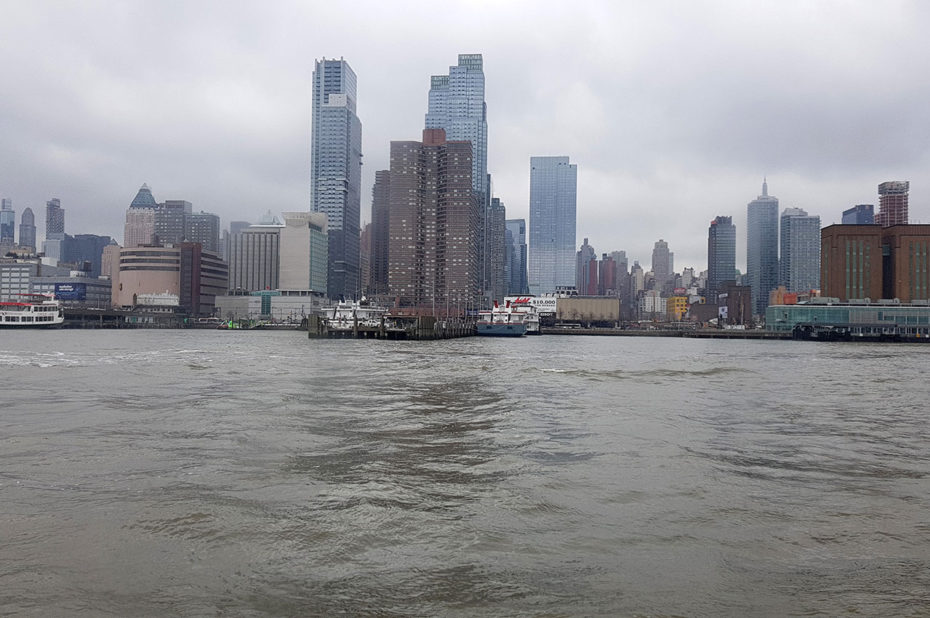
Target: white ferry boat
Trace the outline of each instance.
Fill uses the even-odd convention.
[[[523,312],[525,315],[524,321],[527,328],[526,335],[540,335],[541,333],[539,313],[532,300],[533,296],[514,296],[505,298],[505,302],[509,303],[510,307],[517,311]]]
[[[358,328],[367,329],[380,328],[384,317],[388,309],[370,304],[364,296],[360,301],[341,301],[333,307],[326,309],[324,319],[327,329],[332,332],[351,332]]]
[[[526,312],[515,308],[508,302],[502,307],[495,301],[493,310],[479,311],[477,323],[477,336],[503,336],[517,337],[527,335]]]
[[[60,325],[64,322],[64,315],[59,302],[52,296],[41,294],[18,294],[20,300],[0,302],[0,327],[5,328],[52,327]]]

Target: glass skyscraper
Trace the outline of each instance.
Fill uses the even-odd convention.
[[[513,295],[528,294],[527,269],[526,223],[524,219],[506,220],[506,234],[507,242],[505,264],[507,276],[507,295]]]
[[[569,163],[569,156],[546,156],[542,157],[531,157],[530,196],[529,290],[531,294],[555,293],[556,287],[570,287],[575,285],[576,202],[577,186],[577,165]]]
[[[7,198],[3,198],[0,204],[0,245],[7,247],[12,247],[14,243],[15,227],[15,212],[12,207],[12,201]]]
[[[485,80],[483,70],[483,59],[481,54],[458,54],[458,65],[449,67],[449,75],[432,76],[425,124],[427,129],[440,128],[445,129],[447,141],[467,140],[471,142],[473,150],[472,179],[474,190],[482,196],[478,199],[487,207],[488,197],[487,144],[487,109],[485,101]]]
[[[747,276],[751,290],[753,313],[757,315],[765,315],[765,310],[768,305],[769,292],[778,286],[778,198],[768,195],[767,182],[763,181],[762,194],[747,204]]]
[[[722,290],[721,285],[724,281],[735,281],[736,275],[736,232],[730,216],[717,216],[710,224],[708,231],[708,270],[706,288],[706,295],[709,301],[715,301],[718,293]]]
[[[820,216],[810,216],[801,208],[786,208],[781,216],[780,235],[780,284],[785,286],[789,292],[807,292],[820,288],[821,226]]]
[[[327,295],[332,299],[357,297],[360,293],[360,219],[361,151],[361,124],[356,114],[356,76],[345,60],[328,60],[324,58],[316,62],[313,77],[311,160],[311,210],[327,214],[329,251],[327,286]]]

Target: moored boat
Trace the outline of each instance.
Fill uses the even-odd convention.
[[[64,315],[59,301],[52,296],[41,294],[18,294],[19,300],[14,301],[0,302],[0,328],[45,328],[61,325],[64,321]]]
[[[541,335],[540,321],[540,317],[536,307],[532,302],[532,296],[514,296],[505,298],[505,303],[509,303],[509,306],[515,311],[519,311],[525,313],[524,321],[526,325],[526,335]]]
[[[500,336],[519,337],[527,334],[526,312],[513,308],[509,302],[502,307],[495,301],[493,309],[478,312],[477,329],[477,336]]]
[[[376,329],[381,328],[384,317],[387,312],[386,308],[373,305],[364,297],[359,301],[341,301],[334,306],[325,310],[324,321],[326,328],[331,332],[352,332],[360,329]]]

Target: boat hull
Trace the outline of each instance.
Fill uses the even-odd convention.
[[[517,337],[524,336],[527,332],[526,325],[521,323],[479,323],[477,325],[477,335],[482,336]]]

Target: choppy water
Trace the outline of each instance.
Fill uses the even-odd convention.
[[[518,340],[468,339],[441,342],[311,341],[298,332],[59,331],[0,334],[0,615],[652,615],[930,615],[930,390],[926,378],[930,346],[911,346],[543,336]]]

